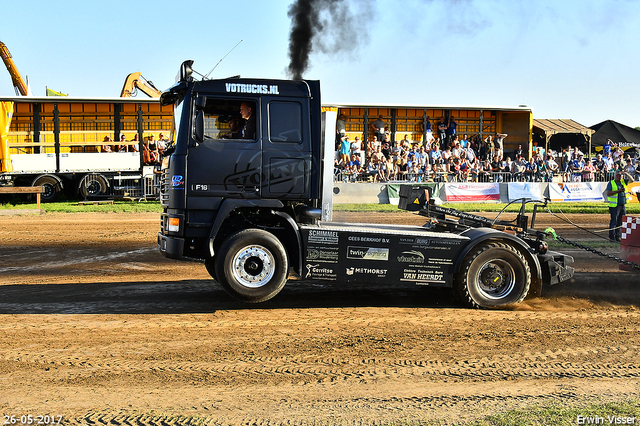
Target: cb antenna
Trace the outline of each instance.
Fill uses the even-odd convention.
[[[203,79],[207,79],[209,75],[213,72],[222,61],[241,43],[244,41],[242,39],[223,57],[222,57],[209,73],[206,74]]]

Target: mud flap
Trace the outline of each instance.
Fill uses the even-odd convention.
[[[565,255],[557,252],[551,252],[551,251],[543,255],[537,255],[540,262],[543,276],[543,285],[554,285],[571,279],[574,275],[574,268],[569,264],[573,264],[574,260],[572,256]]]

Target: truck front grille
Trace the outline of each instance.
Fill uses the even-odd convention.
[[[169,178],[168,169],[163,169],[162,172],[160,186],[160,202],[162,206],[166,209],[168,207],[169,199],[169,190],[170,182]]]

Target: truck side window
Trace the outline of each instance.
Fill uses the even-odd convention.
[[[205,132],[204,134],[206,139],[221,139],[230,141],[243,139],[246,140],[255,140],[256,105],[254,101],[247,101],[231,99],[208,98],[204,109],[204,116]],[[247,117],[247,111],[251,113]]]
[[[278,143],[295,143],[297,144],[302,142],[302,109],[301,104],[297,102],[279,101],[273,101],[268,104],[269,120],[269,138],[271,142]]]

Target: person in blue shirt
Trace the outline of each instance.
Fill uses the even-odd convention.
[[[454,118],[455,117],[451,117],[450,116],[447,130],[448,146],[451,146],[455,137],[457,133],[457,124]]]
[[[603,150],[605,157],[607,153],[611,153],[612,151],[613,141],[612,143],[611,139],[607,139],[604,145],[603,146]]]
[[[437,144],[434,144],[434,146],[431,151],[430,154],[431,160],[431,164],[437,164],[441,163],[442,157],[441,152]]]

